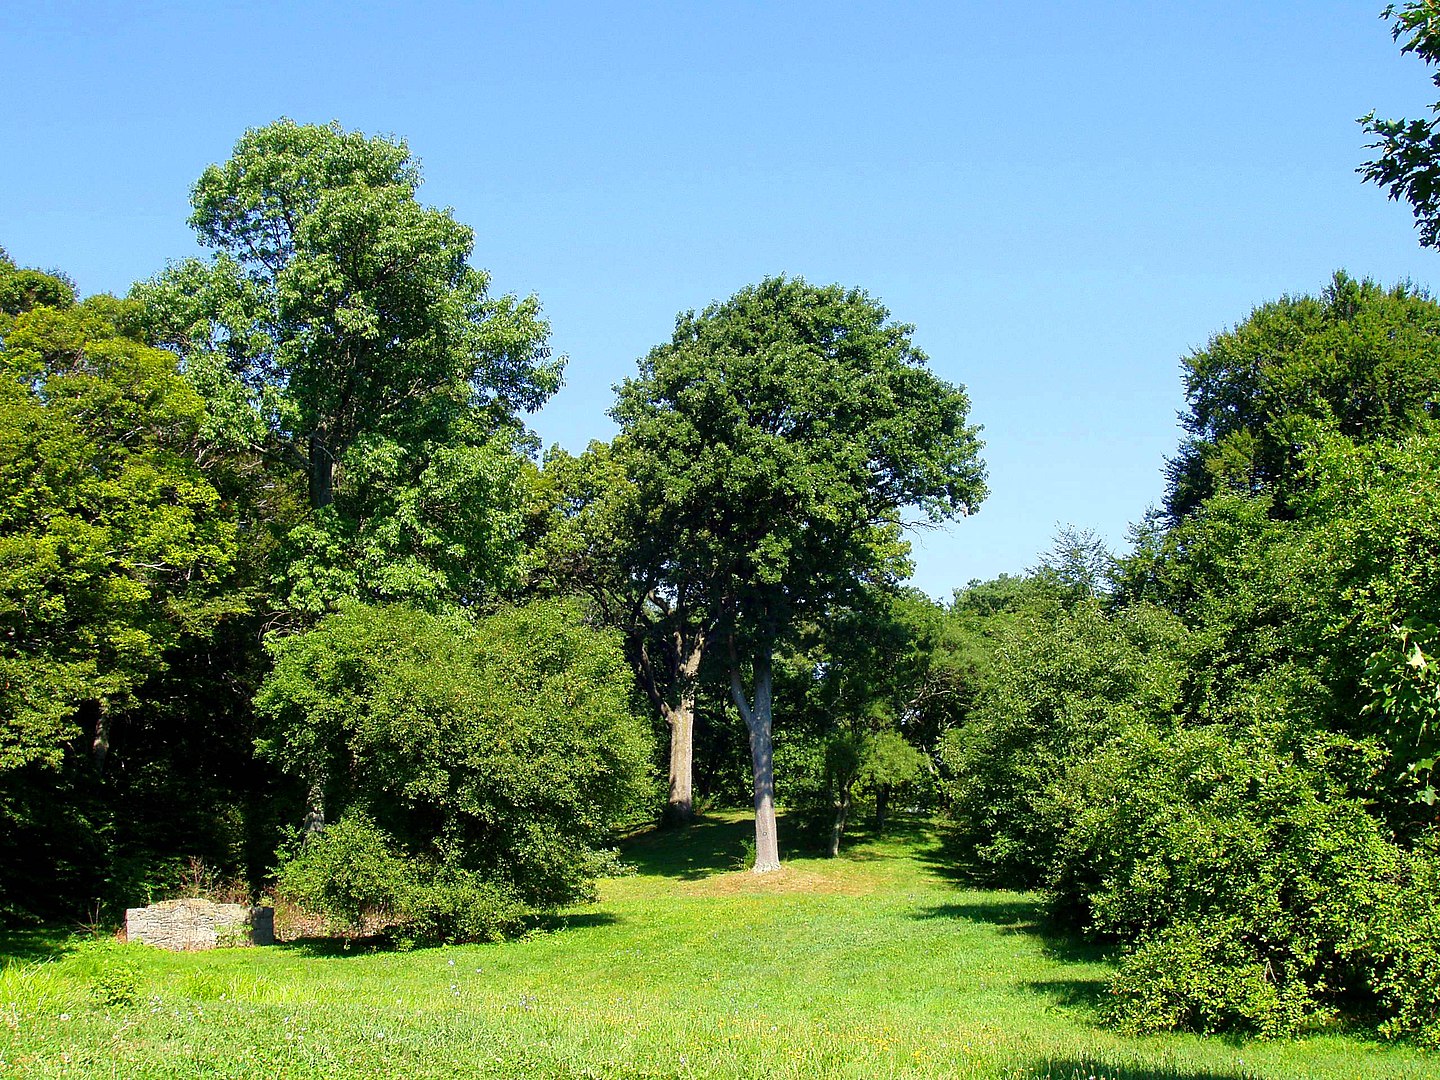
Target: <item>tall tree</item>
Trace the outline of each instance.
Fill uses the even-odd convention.
[[[182,262],[136,290],[149,311],[151,335],[184,355],[188,378],[209,398],[219,434],[303,470],[315,527],[294,539],[301,573],[290,585],[293,606],[321,612],[339,595],[469,602],[491,563],[514,554],[504,548],[518,514],[502,450],[516,438],[516,412],[536,409],[558,385],[562,363],[550,357],[536,299],[490,296],[488,275],[468,265],[474,234],[448,212],[419,204],[420,169],[403,141],[282,120],[244,134],[228,162],[208,168],[194,187],[192,225],[215,257]],[[497,508],[495,516],[466,512],[467,505]],[[351,503],[340,499],[349,473]]]
[[[668,790],[664,821],[684,825],[693,819],[693,764],[695,711],[702,665],[715,623],[704,589],[706,582],[672,571],[670,543],[653,518],[654,508],[643,504],[634,477],[639,460],[622,438],[613,444],[594,442],[579,457],[552,448],[536,481],[540,519],[533,545],[537,577],[557,592],[580,590],[592,600],[606,623],[621,630],[638,685],[669,731]]]
[[[1303,486],[1300,465],[1303,450],[1323,428],[1363,442],[1392,438],[1424,428],[1435,416],[1440,393],[1440,305],[1408,284],[1387,288],[1338,273],[1319,297],[1285,297],[1257,308],[1247,319],[1186,358],[1184,379],[1188,408],[1181,421],[1190,435],[1169,465],[1168,516],[1175,522],[1194,512],[1212,495],[1223,492],[1272,495],[1277,514],[1287,514],[1289,501]]]
[[[621,384],[612,414],[637,461],[636,485],[670,551],[669,581],[697,589],[717,611],[728,655],[731,695],[750,732],[758,873],[778,868],[772,732],[773,662],[776,645],[798,616],[871,581],[896,577],[905,565],[905,546],[899,537],[901,510],[917,506],[937,521],[974,511],[986,492],[976,429],[965,424],[969,404],[963,390],[936,378],[911,340],[912,328],[892,322],[886,309],[860,290],[812,286],[797,278],[775,277],[743,290],[727,301],[679,316],[672,338],[641,361],[639,375]]]

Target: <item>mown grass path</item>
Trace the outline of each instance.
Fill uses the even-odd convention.
[[[45,937],[9,938],[8,966],[0,979],[0,1076],[189,1077],[1029,1077],[1233,1080],[1243,1077],[1436,1077],[1440,1057],[1334,1033],[1295,1041],[1238,1042],[1192,1037],[1124,1038],[1099,1026],[1095,1009],[1108,968],[1099,958],[1041,935],[1033,896],[966,890],[951,881],[930,828],[902,823],[893,837],[856,846],[841,860],[791,859],[780,873],[760,877],[731,869],[749,824],[736,814],[695,825],[685,836],[652,833],[626,848],[637,874],[602,883],[601,901],[556,918],[548,931],[519,942],[396,953],[297,945],[172,956],[140,946],[97,948]]]

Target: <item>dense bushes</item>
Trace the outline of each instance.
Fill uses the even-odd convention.
[[[594,876],[609,864],[601,845],[618,825],[654,810],[649,734],[630,708],[631,677],[615,636],[589,629],[566,603],[547,600],[475,621],[430,615],[409,607],[354,607],[320,622],[314,630],[276,644],[276,666],[257,698],[257,708],[271,723],[262,752],[309,783],[318,812],[362,815],[384,826],[386,838],[351,816],[336,839],[304,843],[281,877],[297,886],[324,877],[321,866],[341,872],[343,844],[364,852],[365,876],[332,897],[318,886],[301,888],[353,923],[365,905],[401,914],[416,935],[449,937],[500,924],[475,909],[544,908],[588,897]]]
[[[949,734],[940,744],[953,811],[974,840],[981,873],[991,880],[1020,880],[1046,887],[1054,922],[1122,950],[1106,1010],[1121,1028],[1139,1032],[1172,1028],[1281,1034],[1347,1015],[1373,1018],[1385,1032],[1435,1039],[1436,957],[1440,955],[1440,869],[1433,838],[1408,851],[1365,793],[1389,767],[1384,742],[1328,729],[1304,708],[1333,698],[1282,665],[1231,690],[1224,723],[1205,722],[1192,711],[1214,701],[1201,680],[1188,681],[1175,660],[1201,632],[1186,632],[1161,612],[1142,606],[1107,614],[1091,604],[1045,623],[1016,628],[997,652],[997,676],[969,724]]]
[[[1051,818],[1050,791],[1069,766],[1136,725],[1164,719],[1178,705],[1184,672],[1185,629],[1176,619],[1150,605],[1138,605],[1110,618],[1093,599],[1068,610],[1035,615],[1007,624],[994,649],[994,672],[968,723],[949,730],[941,741],[938,755],[947,772],[946,794],[964,831],[973,841],[987,879],[1032,886],[1045,878],[1057,832]]]
[[[1164,737],[1139,731],[1072,769],[1058,798],[1069,811],[1049,879],[1056,914],[1082,917],[1091,936],[1139,946],[1124,959],[1112,988],[1112,1010],[1127,1028],[1147,1031],[1182,1025],[1202,1030],[1243,1029],[1269,1034],[1292,1030],[1323,1015],[1356,989],[1352,972],[1360,942],[1376,918],[1399,854],[1361,804],[1333,790],[1321,771],[1308,769],[1261,737],[1209,727]]]
[[[518,929],[528,909],[511,890],[475,872],[409,856],[362,812],[352,812],[317,834],[296,838],[283,861],[275,884],[279,895],[351,932],[386,930],[403,943],[425,945],[445,942],[498,940]]]
[[[1270,304],[1189,361],[1192,434],[1173,470],[1169,519],[1154,516],[1137,531],[1135,553],[1116,564],[1108,596],[1013,622],[998,636],[989,676],[967,717],[940,742],[952,810],[973,839],[979,870],[991,880],[1044,886],[1055,921],[1120,950],[1107,1010],[1132,1032],[1176,1028],[1280,1034],[1346,1017],[1373,1020],[1384,1033],[1437,1041],[1440,887],[1433,773],[1440,740],[1437,651],[1440,611],[1440,440],[1432,421],[1440,306],[1406,289],[1386,291],[1338,276],[1323,298]]]

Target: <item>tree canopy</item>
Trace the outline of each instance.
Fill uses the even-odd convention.
[[[679,316],[672,338],[642,359],[639,374],[620,385],[612,415],[621,428],[619,440],[633,461],[635,486],[670,557],[664,571],[670,588],[700,588],[723,622],[729,652],[732,695],[750,730],[757,811],[757,872],[779,866],[774,828],[771,732],[772,660],[776,643],[798,613],[873,581],[896,578],[905,566],[901,511],[915,507],[937,520],[973,512],[986,493],[977,430],[966,423],[969,403],[964,391],[937,378],[911,340],[912,328],[891,321],[887,310],[860,290],[811,285],[798,278],[774,277],[744,289],[727,301]],[[754,695],[743,688],[747,671]]]
[[[152,339],[181,353],[188,378],[208,400],[215,439],[260,450],[286,466],[303,470],[313,517],[291,536],[285,603],[316,615],[346,596],[471,604],[514,572],[518,507],[513,449],[522,436],[516,413],[536,409],[558,387],[563,363],[550,356],[537,300],[489,295],[489,276],[469,265],[474,233],[450,214],[419,203],[420,169],[401,140],[282,120],[245,133],[227,162],[209,167],[194,187],[191,225],[216,255],[208,261],[186,260],[136,289]]]
[[[1320,296],[1285,297],[1261,306],[1235,328],[1212,337],[1207,346],[1184,359],[1187,406],[1181,422],[1190,436],[1170,464],[1166,508],[1173,521],[1191,512],[1212,495],[1226,491],[1270,496],[1281,513],[1302,480],[1300,460],[1304,447],[1326,429],[1359,441],[1387,439],[1420,429],[1435,418],[1440,391],[1440,304],[1409,284],[1387,288],[1338,273]]]

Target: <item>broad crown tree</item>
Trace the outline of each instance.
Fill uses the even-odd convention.
[[[901,535],[901,511],[916,507],[937,521],[973,512],[986,493],[977,430],[966,423],[969,403],[964,391],[937,378],[911,340],[912,327],[892,322],[886,309],[859,289],[813,285],[782,275],[742,290],[729,300],[678,317],[673,337],[642,360],[638,376],[621,384],[612,414],[635,470],[634,481],[671,553],[665,570],[673,590],[703,588],[707,603],[720,617],[729,657],[731,694],[750,731],[757,819],[757,872],[779,866],[774,822],[771,729],[772,663],[775,646],[799,614],[870,582],[894,578],[908,569]]]
[[[337,596],[359,595],[373,599],[472,599],[477,587],[460,570],[469,565],[486,582],[488,564],[512,556],[477,516],[456,504],[461,488],[475,488],[475,503],[519,515],[512,468],[500,459],[521,433],[516,413],[536,409],[558,387],[563,363],[550,356],[537,300],[489,295],[489,276],[468,264],[474,234],[447,211],[424,206],[417,199],[421,172],[403,140],[281,120],[243,135],[229,161],[207,168],[193,190],[191,224],[214,258],[181,262],[135,292],[146,304],[152,337],[182,354],[187,376],[208,399],[216,441],[253,447],[306,473],[309,501],[319,524],[296,538],[298,573],[290,584],[293,605],[323,611]],[[365,477],[367,491],[350,505],[336,496],[348,473]]]

